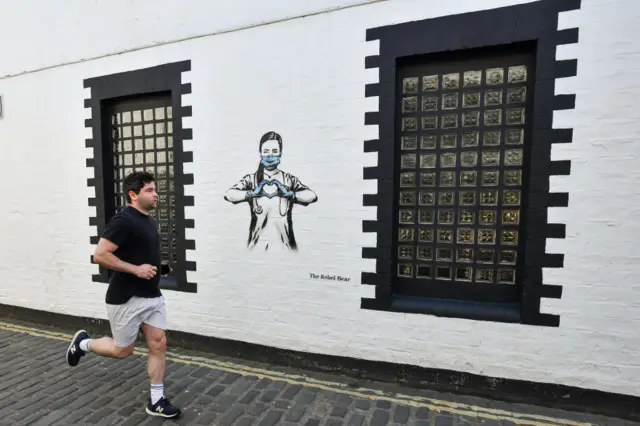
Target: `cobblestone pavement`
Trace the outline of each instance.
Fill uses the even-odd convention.
[[[214,357],[208,354],[183,351],[170,352],[165,385],[165,395],[184,410],[182,417],[174,421],[147,416],[144,411],[149,385],[146,369],[145,348],[137,349],[135,355],[125,360],[112,360],[89,354],[74,369],[67,366],[64,356],[72,331],[56,332],[0,319],[0,425],[106,425],[236,425],[240,426],[301,425],[315,426],[360,425],[496,426],[529,425],[571,426],[594,425],[630,426],[639,424],[620,420],[521,405],[509,404],[367,382],[366,387],[350,387],[342,377],[259,365],[238,360]]]

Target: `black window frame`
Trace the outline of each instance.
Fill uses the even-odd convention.
[[[193,139],[192,130],[184,127],[181,119],[192,116],[192,106],[182,106],[182,94],[191,94],[191,83],[182,84],[182,73],[191,71],[191,62],[187,60],[157,66],[84,79],[84,87],[91,90],[91,97],[84,100],[84,106],[91,109],[91,118],[85,120],[85,127],[92,129],[92,138],[86,140],[85,146],[92,149],[93,157],[86,160],[86,166],[93,169],[94,177],[88,179],[87,185],[95,189],[95,196],[88,199],[89,206],[96,208],[96,216],[89,218],[89,225],[97,227],[97,234],[90,237],[91,245],[97,244],[109,220],[107,208],[113,201],[104,199],[111,191],[104,188],[113,188],[111,161],[109,114],[110,106],[119,99],[166,93],[170,93],[173,113],[174,163],[174,178],[176,203],[176,218],[177,232],[181,237],[177,239],[177,252],[178,262],[181,266],[175,273],[161,279],[160,288],[164,289],[197,294],[197,284],[187,280],[187,271],[196,271],[196,262],[186,260],[187,250],[195,250],[195,240],[185,238],[186,229],[195,227],[194,219],[185,218],[185,207],[194,206],[194,197],[185,195],[185,187],[194,183],[193,174],[185,173],[183,165],[193,161],[193,153],[183,149],[183,141]],[[93,282],[108,283],[109,272],[100,265],[99,273],[92,276]]]
[[[378,111],[366,113],[364,125],[378,125],[378,139],[365,141],[364,152],[378,152],[378,166],[363,168],[363,179],[378,181],[378,193],[363,195],[363,206],[377,206],[377,220],[363,221],[363,232],[377,233],[377,247],[363,247],[362,258],[377,260],[375,272],[362,272],[362,284],[375,286],[375,297],[361,299],[361,309],[423,314],[490,321],[558,327],[561,318],[557,315],[540,312],[541,298],[562,298],[562,286],[543,284],[542,269],[563,267],[564,254],[546,254],[546,238],[565,238],[565,224],[547,223],[547,207],[568,207],[568,193],[550,193],[549,177],[555,175],[569,175],[571,161],[551,161],[551,144],[573,142],[573,128],[553,128],[553,111],[575,108],[575,94],[555,95],[555,79],[577,75],[577,60],[556,60],[556,46],[578,42],[578,28],[557,30],[559,13],[580,8],[580,0],[540,0],[536,2],[368,29],[366,36],[367,41],[379,41],[379,55],[365,57],[365,69],[379,69],[379,82],[365,85],[365,97],[378,97]],[[496,303],[404,296],[394,292],[395,274],[395,239],[397,215],[395,199],[397,195],[396,113],[398,100],[396,66],[399,61],[439,53],[503,47],[507,48],[519,43],[535,43],[535,77],[532,131],[529,143],[528,192],[523,192],[526,235],[519,299],[512,303]]]
[[[396,104],[395,152],[396,158],[394,178],[397,192],[413,192],[417,199],[418,192],[427,191],[437,195],[443,192],[461,193],[471,191],[475,193],[475,202],[468,206],[461,205],[458,199],[449,206],[441,206],[438,200],[434,200],[434,206],[402,206],[397,195],[394,201],[394,223],[397,228],[414,228],[416,235],[421,227],[434,232],[432,242],[417,242],[417,234],[413,242],[406,243],[399,241],[398,231],[394,232],[392,270],[397,272],[399,264],[409,263],[422,264],[433,269],[431,279],[394,277],[394,294],[425,298],[497,303],[516,303],[521,289],[522,264],[497,266],[498,248],[517,252],[516,260],[524,256],[522,240],[516,246],[504,246],[500,241],[500,232],[504,227],[498,213],[495,225],[481,226],[479,212],[487,209],[499,213],[504,210],[519,210],[521,218],[518,226],[508,226],[509,231],[517,228],[521,237],[524,230],[526,206],[523,199],[519,206],[504,207],[500,202],[494,206],[478,204],[481,191],[494,191],[499,194],[506,190],[528,191],[525,178],[520,186],[510,187],[504,185],[502,175],[496,184],[489,187],[480,185],[481,171],[496,170],[503,174],[506,169],[503,164],[488,168],[482,165],[480,153],[498,150],[502,155],[509,149],[520,149],[524,151],[523,164],[517,167],[525,176],[529,167],[528,141],[531,136],[532,101],[534,53],[534,43],[512,45],[508,48],[455,51],[402,59],[397,62],[397,74],[396,91],[400,94],[403,78],[424,75],[454,73],[500,67],[524,65],[528,67],[526,83],[516,85],[527,89],[526,102],[507,104],[505,88],[514,86],[507,83],[506,75],[503,83],[498,85],[486,85],[484,80],[478,85],[450,90],[440,86],[438,90],[399,95]],[[502,140],[506,139],[507,126],[505,113],[507,108],[525,108],[526,119],[524,125],[516,126],[523,129],[525,144],[521,145],[511,145],[504,143],[487,148],[479,138],[476,147],[462,147],[462,134],[467,131],[475,131],[480,135],[492,130],[501,130]],[[512,285],[478,282],[473,276],[468,283],[453,279],[442,280],[435,278],[435,268],[450,265],[453,276],[457,267],[488,268],[495,272],[503,268],[515,271],[516,283]],[[480,116],[478,126],[466,127],[460,123],[454,128],[446,129],[441,126],[434,130],[400,131],[402,117],[420,117],[426,114],[440,117],[454,113],[458,116],[462,113],[478,112]],[[420,178],[420,173],[429,172],[438,176],[444,172],[457,174],[464,171],[477,172],[476,185],[464,187],[456,180],[452,186],[444,187],[435,182],[435,186],[425,187],[418,185],[410,187],[402,187],[398,181],[398,175],[404,172],[417,173],[416,179]],[[438,242],[437,230],[471,228],[477,233],[481,228],[496,229],[495,245],[483,245],[476,242],[469,244],[457,244],[455,234],[451,243]],[[441,169],[440,154],[455,153],[459,158],[461,151],[474,151],[478,154],[477,165],[463,169],[458,160],[455,167]],[[438,97],[437,111],[423,112],[418,104],[418,112],[401,113],[403,97]],[[398,250],[400,246],[413,245],[417,243],[419,247],[431,247],[433,260],[424,261],[406,260],[398,260]],[[412,224],[400,223],[399,210],[415,208],[419,210],[430,210],[434,212],[433,224],[421,225],[416,221]],[[434,168],[402,169],[401,153],[412,155],[431,154],[437,156]],[[494,251],[494,263],[460,262],[455,259],[458,248],[474,250],[476,256],[479,250],[488,249]],[[484,122],[483,111],[498,108],[503,116],[501,126],[487,127]],[[504,100],[493,106],[485,106],[484,90],[497,90],[505,92]],[[462,107],[462,94],[480,92],[477,107]],[[455,94],[458,99],[458,107],[450,111],[442,108],[442,96]],[[471,211],[476,216],[473,225],[460,225],[458,215],[463,210]],[[416,150],[401,150],[401,137],[418,137]],[[456,134],[456,148],[442,147],[440,137],[445,134]],[[420,136],[436,136],[435,148],[421,149]],[[438,249],[453,250],[452,261],[437,261]],[[438,212],[453,211],[452,224],[441,225]]]

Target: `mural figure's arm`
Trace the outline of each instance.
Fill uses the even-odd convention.
[[[284,185],[278,182],[280,188],[285,198],[292,199],[295,203],[300,204],[305,206],[316,202],[318,198],[316,193],[310,189],[305,185],[295,176],[291,176],[292,184],[290,189]]]
[[[253,180],[251,175],[247,175],[238,182],[233,186],[226,191],[224,196],[225,200],[235,204],[240,203],[246,201],[251,198],[261,196],[260,192],[265,183],[264,181],[259,184],[257,188],[253,189],[252,190]]]

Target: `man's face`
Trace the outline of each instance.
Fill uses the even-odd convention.
[[[130,196],[133,203],[137,203],[139,207],[143,209],[148,211],[156,208],[158,195],[155,188],[155,183],[151,182],[144,185],[139,194],[136,194],[130,191]]]

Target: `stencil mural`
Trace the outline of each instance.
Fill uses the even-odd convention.
[[[317,195],[300,181],[297,177],[279,169],[282,153],[282,138],[277,132],[267,132],[261,137],[259,145],[260,163],[256,172],[245,176],[225,193],[225,200],[235,204],[246,202],[250,208],[250,225],[248,243],[248,248],[253,249],[257,247],[266,250],[273,248],[294,251],[298,250],[293,228],[292,215],[294,204],[306,206],[317,201]]]

